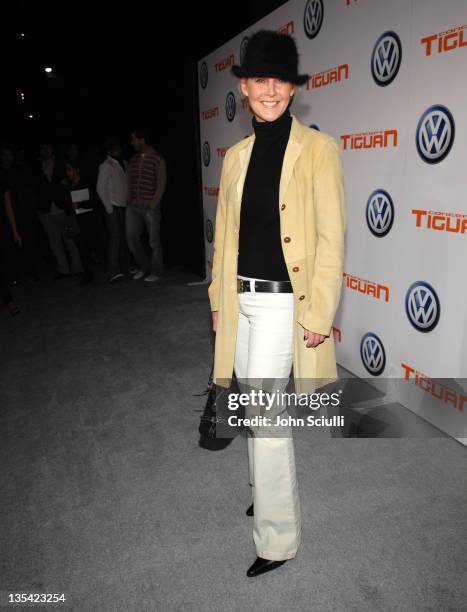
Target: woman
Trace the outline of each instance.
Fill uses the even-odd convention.
[[[80,166],[77,161],[68,161],[66,164],[66,177],[62,183],[67,192],[67,197],[63,198],[65,203],[64,207],[68,214],[72,214],[76,215],[76,219],[78,231],[74,236],[74,240],[79,251],[83,272],[80,276],[80,285],[87,285],[93,280],[93,275],[91,266],[92,262],[92,254],[94,243],[94,216],[95,200],[94,195],[88,183],[81,178]]]
[[[330,136],[302,125],[289,110],[297,86],[306,82],[308,77],[297,73],[298,55],[294,39],[288,35],[262,30],[251,37],[241,66],[233,66],[232,71],[240,80],[241,92],[249,99],[254,134],[231,147],[225,155],[221,175],[216,221],[212,280],[209,289],[213,328],[216,332],[214,378],[215,383],[228,388],[234,371],[241,387],[283,392],[293,367],[296,393],[311,392],[326,382],[336,379],[337,373],[331,327],[339,299],[343,270],[345,215],[341,159],[337,144]],[[251,577],[275,569],[296,555],[301,536],[300,509],[291,430],[288,426],[274,427],[250,427],[248,442],[249,469],[254,501],[246,513],[254,516],[253,536],[258,556],[246,573]],[[280,400],[270,414],[279,414],[285,409]]]
[[[8,278],[8,242],[9,240],[8,231],[11,230],[15,244],[21,247],[21,239],[18,233],[12,203],[11,191],[6,186],[2,186],[0,190],[0,196],[3,201],[2,211],[0,209],[0,297],[6,306],[12,316],[19,314],[20,310],[13,300],[9,287]]]

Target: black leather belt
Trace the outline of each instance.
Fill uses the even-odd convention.
[[[255,292],[262,292],[285,293],[293,293],[292,285],[290,281],[263,281],[255,280],[254,283],[254,288]],[[242,293],[247,291],[251,291],[251,280],[237,279],[237,293]]]

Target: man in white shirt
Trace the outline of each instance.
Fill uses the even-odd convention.
[[[108,255],[110,284],[123,278],[123,271],[128,272],[129,253],[126,241],[125,226],[125,213],[127,197],[127,181],[125,164],[122,160],[122,147],[116,139],[109,139],[106,144],[107,157],[99,168],[97,184],[97,191],[106,211],[106,221],[109,234],[109,246]]]

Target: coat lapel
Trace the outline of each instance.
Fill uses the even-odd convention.
[[[284,156],[281,174],[279,192],[279,206],[283,199],[293,173],[294,166],[301,152],[303,146],[301,142],[301,125],[292,113],[292,122],[290,134]],[[249,163],[255,139],[255,134],[245,139],[244,145],[238,150],[238,174],[236,195],[237,195],[236,218],[238,226],[240,222],[240,211],[244,184]]]
[[[303,147],[301,140],[302,134],[301,129],[301,125],[292,113],[292,124],[289,139],[284,156],[281,174],[279,193],[279,206],[284,198],[291,178],[293,173],[294,166],[300,154]]]
[[[241,203],[241,201],[244,183],[254,142],[256,137],[253,135],[248,138],[245,142],[245,146],[241,148],[238,154],[240,173],[238,178],[237,187],[237,195],[239,203]]]

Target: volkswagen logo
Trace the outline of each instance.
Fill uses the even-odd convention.
[[[455,134],[455,125],[453,117],[450,111],[445,107],[441,105],[433,105],[426,110],[421,117],[418,123],[416,133],[416,145],[419,154],[424,161],[431,164],[439,163],[448,155],[453,145]]]
[[[202,155],[204,166],[209,166],[211,157],[210,150],[210,146],[209,144],[206,140],[203,145],[202,151]]]
[[[436,292],[431,285],[423,281],[417,281],[410,286],[406,294],[405,305],[406,313],[410,322],[418,331],[426,333],[432,331],[436,326],[440,317],[440,303]]]
[[[236,101],[234,93],[230,91],[227,95],[226,100],[225,108],[226,114],[226,116],[229,122],[233,121],[236,111]]]
[[[212,243],[214,235],[213,226],[213,225],[209,217],[206,221],[205,226],[207,242]]]
[[[363,336],[360,346],[360,352],[362,361],[365,368],[369,373],[375,376],[379,376],[384,370],[386,363],[386,357],[384,347],[380,339],[376,334],[369,332]]]
[[[240,49],[240,64],[244,63],[243,62],[244,55],[249,41],[249,39],[246,35],[242,40],[241,42]]]
[[[306,36],[311,39],[315,38],[318,34],[322,26],[324,14],[323,0],[308,0],[305,7],[303,22]]]
[[[207,85],[208,81],[208,68],[206,62],[203,62],[200,67],[200,84],[203,89],[205,89]]]
[[[402,56],[402,49],[401,42],[397,34],[392,31],[387,31],[380,36],[374,46],[371,58],[371,70],[373,78],[377,85],[385,87],[390,84],[395,78],[400,68]]]
[[[394,205],[391,197],[388,192],[382,189],[376,189],[370,196],[367,202],[366,209],[366,220],[369,228],[372,234],[377,237],[383,237],[387,235],[391,229],[394,219]]]

